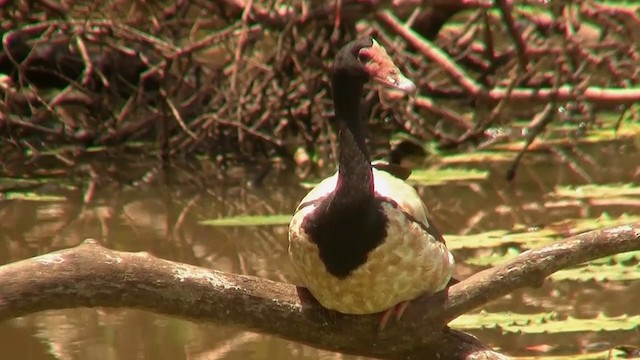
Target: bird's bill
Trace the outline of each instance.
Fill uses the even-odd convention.
[[[415,84],[410,80],[404,76],[387,53],[385,49],[374,40],[373,41],[373,46],[360,49],[359,54],[361,56],[370,59],[364,65],[374,81],[384,86],[401,91],[405,93],[413,93],[417,90]]]

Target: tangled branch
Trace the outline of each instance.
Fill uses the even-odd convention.
[[[638,62],[640,58],[634,36],[640,29],[637,5],[609,5],[590,0],[578,2],[535,2],[525,7],[517,1],[415,1],[343,0],[320,3],[307,1],[284,2],[279,6],[269,6],[263,1],[226,0],[213,2],[178,1],[166,6],[157,5],[142,12],[137,8],[97,1],[90,10],[81,3],[36,1],[30,7],[17,0],[0,4],[0,33],[3,42],[0,57],[0,131],[0,151],[16,153],[15,159],[24,160],[25,147],[37,154],[64,144],[83,146],[123,144],[136,140],[154,143],[165,159],[180,154],[205,153],[223,159],[270,161],[276,157],[293,163],[295,152],[305,151],[320,162],[332,156],[330,87],[327,75],[336,49],[356,36],[373,35],[390,50],[400,67],[419,84],[420,94],[408,107],[399,102],[381,102],[374,92],[367,97],[369,120],[375,126],[381,118],[391,119],[387,133],[409,132],[421,141],[437,141],[443,146],[473,145],[491,136],[486,131],[493,126],[510,124],[513,108],[518,108],[520,117],[536,119],[550,101],[577,109],[577,116],[563,121],[578,123],[586,119],[594,126],[597,112],[619,106],[638,111],[628,105],[640,101]],[[449,23],[450,18],[465,10],[465,25]],[[559,120],[556,113],[549,123]]]

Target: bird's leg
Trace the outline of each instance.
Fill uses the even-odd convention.
[[[409,304],[409,301],[406,301],[399,303],[390,308],[383,312],[378,329],[380,331],[384,330],[391,316],[395,313],[396,322],[402,317],[402,316]]]
[[[404,301],[406,302],[402,302],[395,306],[397,307],[396,321],[399,321],[402,316],[410,303],[409,301]]]

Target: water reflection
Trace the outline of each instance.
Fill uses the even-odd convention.
[[[7,263],[78,244],[87,237],[93,237],[109,248],[127,251],[147,251],[163,258],[240,274],[248,274],[281,281],[296,282],[287,257],[286,226],[258,227],[214,227],[198,225],[200,220],[234,215],[291,213],[306,191],[295,184],[295,179],[278,176],[267,178],[264,186],[257,188],[245,185],[249,176],[219,179],[201,168],[195,172],[178,168],[168,173],[133,171],[103,173],[52,192],[37,188],[63,199],[46,201],[8,200],[0,201],[0,263]],[[77,309],[42,312],[0,324],[0,344],[7,359],[317,359],[349,359],[353,357],[320,351],[276,338],[244,332],[228,327],[194,323],[134,310],[94,309]],[[640,201],[561,202],[549,196],[557,184],[583,184],[590,180],[601,184],[637,181],[640,170],[637,143],[624,143],[579,150],[582,155],[571,167],[557,162],[558,157],[544,153],[528,155],[514,183],[504,181],[505,164],[476,164],[491,171],[491,177],[484,181],[466,182],[418,189],[431,210],[435,221],[445,234],[469,234],[496,229],[511,229],[514,225],[541,226],[568,218],[596,217],[605,211],[612,215],[639,213]],[[578,283],[563,281],[545,283],[541,288],[520,290],[489,305],[486,310],[529,313],[552,311],[577,317],[592,317],[602,312],[610,316],[639,313],[633,299],[623,294],[640,292],[640,283]],[[585,351],[585,344],[604,343],[634,343],[639,331],[552,335],[528,335],[502,334],[494,329],[475,333],[483,340],[513,354],[524,354],[528,345],[551,344],[564,354]],[[470,251],[462,249],[455,254],[460,264],[456,270],[460,278],[476,272],[478,267],[463,264]]]

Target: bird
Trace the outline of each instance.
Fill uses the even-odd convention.
[[[386,87],[410,94],[416,91],[414,83],[404,76],[381,45],[371,37],[362,37],[347,44],[337,52],[331,73],[331,82],[336,124],[339,132],[338,168],[335,174],[323,180],[301,200],[289,224],[289,257],[294,270],[303,284],[322,307],[345,314],[359,315],[381,313],[379,329],[383,329],[394,313],[399,320],[410,301],[424,294],[432,294],[444,289],[450,280],[455,262],[442,236],[430,219],[427,208],[415,189],[400,178],[372,166],[366,142],[367,123],[360,117],[359,106],[365,84],[372,80]]]

